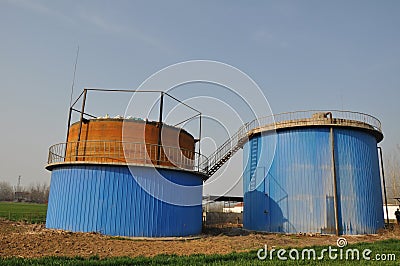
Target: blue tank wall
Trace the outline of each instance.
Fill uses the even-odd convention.
[[[301,128],[277,131],[277,136],[272,134],[257,135],[244,145],[244,213],[243,222],[246,229],[261,231],[289,233],[307,232],[324,233],[335,233],[335,221],[331,149],[330,128]],[[362,131],[343,128],[334,128],[335,150],[335,162],[337,181],[339,224],[341,234],[361,234],[376,233],[378,229],[384,227],[383,209],[376,137]],[[272,146],[276,137],[276,149]],[[271,165],[268,158],[273,158]]]
[[[60,166],[52,170],[49,200],[46,223],[46,228],[51,228],[82,232],[98,232],[109,235],[154,237],[195,235],[201,233],[202,221],[202,180],[200,176],[187,172],[162,169],[157,170],[168,180],[177,184],[187,186],[200,186],[195,193],[191,193],[192,198],[187,201],[198,202],[196,206],[181,206],[170,204],[155,198],[142,189],[133,177],[127,166],[88,165]],[[153,178],[154,169],[145,167],[135,167],[135,174],[139,178],[145,178],[147,185],[155,188],[159,193],[180,195],[180,191],[164,191],[157,181],[157,178]]]

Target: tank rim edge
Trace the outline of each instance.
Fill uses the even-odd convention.
[[[184,172],[188,172],[197,175],[201,176],[201,177],[204,182],[206,180],[210,177],[204,173],[200,171],[185,169],[183,169],[175,167],[159,165],[155,166],[156,165],[142,164],[128,163],[124,163],[102,162],[104,163],[98,162],[77,161],[73,161],[71,162],[60,162],[48,164],[45,167],[46,170],[51,171],[56,168],[59,167],[65,166],[90,165],[95,165],[100,166],[98,165],[111,166],[122,166],[129,167],[134,166],[139,167],[156,168],[170,170]]]
[[[308,125],[291,125],[279,127],[278,128],[274,127],[269,129],[262,129],[262,127],[259,127],[251,130],[247,132],[248,140],[252,139],[255,135],[257,135],[268,132],[277,131],[282,131],[289,130],[293,128],[327,128],[333,127],[340,128],[347,128],[361,131],[366,132],[374,136],[378,144],[382,141],[384,137],[383,133],[375,129],[365,127],[361,127],[356,125],[352,125],[332,124],[310,124]],[[265,126],[270,126],[272,127],[274,125],[267,125]]]

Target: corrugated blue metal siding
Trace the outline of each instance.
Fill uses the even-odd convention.
[[[188,186],[198,186],[198,189],[191,190],[189,202],[199,202],[194,206],[181,206],[170,204],[155,198],[149,194],[136,182],[127,166],[109,166],[105,165],[97,166],[63,166],[53,169],[52,173],[46,227],[83,232],[98,232],[109,235],[157,237],[170,236],[182,236],[193,235],[201,233],[202,219],[202,209],[201,205],[202,197],[202,180],[200,176],[187,172],[162,169],[157,169],[165,178],[177,184]],[[140,178],[146,182],[146,186],[151,187],[160,193],[178,195],[188,195],[176,190],[172,191],[164,189],[154,177],[152,168],[142,167],[135,167],[135,178]]]
[[[331,157],[332,153],[329,128],[318,128],[297,128],[277,131],[276,151],[273,146],[275,136],[271,134],[257,136],[251,139],[244,147],[244,227],[251,230],[291,233],[306,232],[335,233],[334,195]],[[341,233],[346,234],[357,234],[374,233],[384,225],[382,207],[382,202],[376,139],[372,135],[356,130],[350,130],[342,128],[334,128],[337,182],[339,198],[339,221]],[[258,164],[254,172],[252,161],[255,155],[258,159]],[[274,158],[270,168],[269,161],[272,156]],[[253,144],[258,141],[258,145]]]
[[[343,234],[359,234],[376,233],[376,230],[384,226],[382,193],[381,187],[376,139],[369,134],[362,132],[355,132],[352,130],[341,129],[335,131],[335,143],[336,161],[339,201],[339,215],[341,223],[341,229]]]

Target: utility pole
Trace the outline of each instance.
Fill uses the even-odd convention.
[[[20,191],[21,177],[21,175],[18,176],[17,189],[15,190]]]

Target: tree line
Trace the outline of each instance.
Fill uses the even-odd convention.
[[[398,205],[400,203],[394,198],[400,198],[400,145],[397,145],[397,151],[393,151],[386,155],[384,160],[384,165],[386,184],[386,190],[388,202],[390,204],[394,204]]]
[[[32,184],[27,187],[16,188],[12,186],[9,182],[4,181],[0,181],[0,201],[25,201],[37,203],[47,203],[49,194],[49,186],[45,183],[39,184],[41,183]]]

